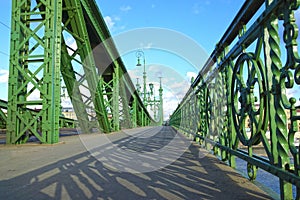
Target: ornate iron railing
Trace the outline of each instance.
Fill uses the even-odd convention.
[[[297,99],[300,92],[299,88],[300,80],[300,60],[297,43],[298,35],[298,27],[300,19],[298,9],[300,1],[294,0],[248,0],[244,4],[223,36],[208,60],[193,83],[190,89],[171,117],[170,125],[183,132],[192,136],[206,148],[214,151],[222,160],[227,161],[234,168],[236,156],[247,162],[247,171],[250,179],[255,179],[257,167],[267,171],[279,178],[281,199],[300,198],[300,169],[299,148],[297,144],[300,117],[299,112],[300,107]],[[259,156],[255,153],[258,148],[263,149],[264,156]],[[293,185],[296,189],[293,196]]]

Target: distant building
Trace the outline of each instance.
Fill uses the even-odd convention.
[[[290,110],[288,109],[286,109],[285,112],[287,120],[287,128],[289,129],[291,126],[290,114]],[[251,126],[251,123],[248,115],[245,121],[246,125],[245,123],[245,128],[249,130],[250,130]],[[299,133],[300,129],[300,120],[297,120],[298,128],[297,132],[298,131]],[[300,116],[300,109],[297,109],[297,116]],[[255,106],[257,110],[259,109],[259,105],[258,104],[256,105]]]
[[[77,117],[75,112],[73,108],[74,107],[62,107],[62,111],[61,109],[62,114],[64,117],[72,119],[77,120]]]

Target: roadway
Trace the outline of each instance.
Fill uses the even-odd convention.
[[[33,142],[21,145],[0,145],[0,199],[12,200],[19,199],[111,199],[242,199],[271,199],[265,192],[209,153],[199,148],[199,145],[191,141],[167,126],[161,127],[145,127],[108,134],[84,134],[61,137],[59,144],[49,145],[42,145]]]

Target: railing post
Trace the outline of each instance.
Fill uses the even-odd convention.
[[[272,82],[271,90],[269,102],[270,102],[270,132],[272,143],[273,159],[274,165],[276,162],[281,169],[289,170],[290,166],[290,162],[288,145],[288,141],[287,120],[284,106],[281,100],[280,87],[280,80],[282,65],[281,61],[280,40],[278,32],[278,19],[276,19],[276,16],[272,16],[269,21],[267,27],[267,31],[264,32],[265,36],[266,65],[267,69],[267,73],[269,77]],[[284,180],[280,179],[280,189],[281,199],[292,199],[292,185]]]
[[[227,89],[226,93],[227,99],[227,115],[228,121],[227,119],[228,132],[229,148],[232,149],[236,150],[238,146],[238,140],[236,130],[233,124],[232,109],[231,105],[233,100],[231,89],[233,73],[233,69],[234,63],[230,60],[229,60],[225,67],[226,73],[226,85]],[[229,163],[231,167],[235,168],[236,166],[236,158],[234,155],[230,154],[229,157]]]

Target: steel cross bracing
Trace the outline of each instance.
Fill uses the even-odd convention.
[[[2,100],[0,100],[0,129],[6,129],[7,116],[8,104],[6,101]],[[64,117],[65,116],[60,115],[59,118],[59,127],[62,128],[75,128],[79,125],[76,124],[78,123],[77,120],[72,119]],[[38,115],[38,110],[32,109],[27,109],[35,118],[36,116],[37,113]],[[39,120],[37,120],[35,125],[39,130],[41,127],[41,121]]]
[[[152,120],[138,96],[115,47],[108,30],[96,4],[93,0],[13,0],[12,9],[11,32],[11,44],[9,78],[9,88],[7,116],[0,113],[1,118],[7,118],[7,144],[25,143],[31,135],[35,136],[43,143],[57,143],[59,139],[59,127],[64,123],[60,119],[60,95],[62,80],[65,85],[77,116],[80,129],[84,132],[89,132],[96,128],[105,133],[125,128],[148,125]],[[32,108],[36,108],[33,112]]]
[[[169,123],[177,129],[192,137],[204,147],[211,150],[223,160],[228,162],[231,166],[235,167],[235,158],[239,157],[247,162],[247,171],[250,179],[255,179],[258,167],[280,178],[279,179],[281,199],[300,199],[300,163],[299,148],[296,140],[299,139],[300,119],[300,105],[296,95],[287,91],[299,91],[300,79],[300,63],[299,48],[297,43],[298,33],[299,17],[295,18],[296,10],[299,16],[299,0],[247,0],[244,4],[223,36],[193,83],[191,88],[172,115]],[[264,157],[255,154],[257,147],[263,147]],[[292,185],[296,186],[296,193],[293,197]]]
[[[0,129],[5,129],[6,127],[7,117],[7,102],[6,102],[2,100],[0,100]],[[4,112],[5,110],[6,112]]]

